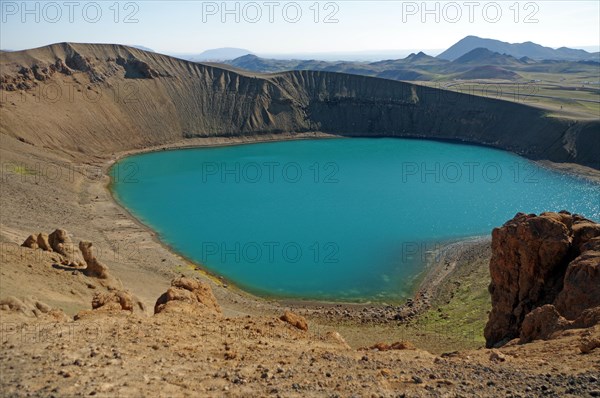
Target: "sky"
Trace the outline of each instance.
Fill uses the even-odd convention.
[[[600,1],[457,1],[453,2],[391,1],[188,1],[35,1],[29,2],[0,0],[0,48],[11,50],[31,48],[64,41],[75,42],[114,43],[145,46],[156,51],[170,54],[199,53],[208,49],[227,47],[244,48],[259,54],[284,53],[326,53],[395,50],[421,50],[432,53],[448,47],[469,34],[511,42],[531,41],[550,47],[564,46],[598,51],[600,44]]]

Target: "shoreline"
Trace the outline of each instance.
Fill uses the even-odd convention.
[[[433,278],[434,274],[448,276],[448,272],[441,272],[440,264],[430,260],[424,262],[422,271],[414,277],[414,283],[411,287],[411,296],[391,302],[371,300],[359,301],[338,301],[261,295],[248,290],[224,276],[208,269],[202,264],[184,255],[162,240],[160,233],[139,219],[118,201],[112,188],[113,180],[110,176],[110,169],[120,161],[128,157],[133,156],[164,151],[210,148],[301,140],[359,138],[363,137],[348,136],[315,132],[291,133],[244,136],[196,137],[173,143],[120,152],[112,156],[103,166],[103,173],[109,178],[109,182],[104,186],[116,206],[124,212],[139,226],[152,235],[154,240],[174,255],[193,267],[193,271],[201,274],[217,285],[262,304],[272,304],[299,309],[338,307],[352,308],[402,306],[411,301],[414,307],[420,307],[424,298],[426,309],[428,300],[439,284],[443,283],[443,278]],[[516,155],[539,166],[557,172],[568,174],[600,185],[600,171],[572,163],[559,164],[548,161],[535,161],[509,151],[505,151]],[[489,239],[484,236],[475,236],[462,239],[454,239],[438,242],[440,246],[437,251],[446,251],[453,247],[465,248]],[[502,150],[488,145],[470,143],[458,140],[439,140],[416,137],[368,137],[377,138],[422,139],[466,145],[477,145]]]
[[[397,329],[404,330],[421,317],[420,313],[433,313],[439,295],[456,290],[451,281],[458,281],[456,275],[460,275],[474,267],[479,267],[479,279],[486,279],[488,257],[471,248],[479,246],[468,237],[427,246],[443,251],[446,243],[461,250],[445,250],[452,254],[475,251],[475,257],[459,259],[454,271],[446,270],[443,262],[425,264],[419,275],[415,276],[413,288],[405,300],[349,301],[308,300],[280,297],[265,297],[245,290],[180,254],[162,240],[159,233],[139,220],[113,197],[110,187],[109,168],[120,159],[130,155],[170,149],[211,147],[291,140],[344,138],[344,136],[316,133],[301,133],[219,138],[212,137],[183,140],[172,144],[153,146],[89,157],[82,154],[56,151],[6,140],[7,148],[16,145],[20,151],[2,149],[3,159],[27,169],[38,170],[38,165],[48,165],[48,171],[58,167],[67,171],[60,180],[43,176],[9,176],[3,189],[4,208],[13,210],[4,214],[1,232],[3,241],[19,246],[30,233],[49,232],[56,228],[65,228],[75,240],[89,240],[102,252],[105,263],[122,283],[142,300],[151,313],[157,298],[167,289],[172,279],[182,275],[197,277],[209,283],[226,316],[235,318],[249,316],[278,317],[287,309],[303,314],[312,325],[333,329],[342,324],[352,346],[361,347],[377,342],[385,331],[385,335],[403,337],[397,334]],[[51,305],[66,309],[71,316],[88,307],[94,291],[87,289],[76,294],[47,292]],[[414,326],[409,337],[425,347],[432,347],[428,341],[422,341],[418,326]],[[436,351],[452,345],[445,334],[438,335],[433,340],[441,344]],[[4,283],[5,294],[20,295],[18,284]],[[35,293],[47,290],[41,278]],[[448,272],[445,278],[431,278],[443,272]],[[45,205],[56,207],[59,211],[47,211]],[[478,293],[486,290],[477,284]],[[478,318],[478,322],[487,317],[484,313]],[[44,206],[31,206],[32,201]],[[21,199],[24,195],[29,198],[26,202]],[[468,306],[468,299],[460,302]],[[25,219],[18,214],[28,214]]]

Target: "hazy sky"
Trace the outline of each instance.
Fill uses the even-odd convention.
[[[551,47],[565,46],[579,48],[600,45],[600,1],[467,1],[445,2],[373,1],[258,1],[254,2],[166,1],[81,1],[29,2],[1,0],[0,48],[13,50],[35,47],[62,41],[116,43],[142,45],[161,52],[176,53],[191,53],[219,47],[239,47],[261,53],[340,52],[404,49],[444,49],[468,34],[513,42],[531,41]]]

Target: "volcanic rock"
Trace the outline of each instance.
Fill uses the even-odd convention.
[[[87,266],[84,271],[85,275],[102,279],[108,278],[108,267],[98,261],[93,252],[93,246],[91,242],[87,241],[80,241],[79,246],[84,259]]]
[[[285,313],[279,318],[283,321],[286,322],[295,327],[301,330],[306,331],[308,330],[308,324],[305,318],[290,311],[285,311]]]
[[[155,314],[172,311],[177,312],[189,312],[197,310],[208,311],[221,314],[221,310],[215,298],[209,285],[195,279],[184,277],[180,277],[172,280],[171,285],[165,293],[160,296],[156,302],[154,309]]]
[[[600,254],[597,250],[599,246],[600,225],[581,217],[564,211],[559,213],[543,213],[538,216],[519,213],[500,228],[494,229],[492,235],[492,257],[490,261],[492,308],[484,333],[487,347],[499,346],[512,339],[521,336],[522,343],[537,338],[546,338],[554,332],[570,325],[567,321],[577,319],[586,310],[600,305]],[[554,305],[535,311],[524,325],[527,315],[537,308],[547,304]]]
[[[49,235],[44,233],[39,233],[36,239],[38,247],[45,251],[52,251],[52,249],[49,242]]]
[[[92,301],[92,307],[94,310],[102,308],[105,309],[112,309],[129,311],[133,312],[136,307],[143,311],[144,309],[143,303],[128,291],[116,290],[104,293],[99,292],[94,295]]]
[[[569,327],[569,321],[562,317],[553,305],[548,304],[535,309],[526,315],[521,328],[520,343],[525,343],[540,339],[548,339],[555,333],[563,330]]]
[[[79,267],[85,265],[84,261],[76,250],[74,245],[66,230],[62,229],[57,229],[48,236],[48,242],[53,251],[58,253],[62,255],[65,259],[64,263],[67,265]]]
[[[31,235],[27,237],[27,238],[23,243],[21,246],[33,249],[37,249],[38,247],[37,238],[35,235]]]

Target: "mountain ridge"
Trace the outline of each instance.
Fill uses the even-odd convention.
[[[438,58],[452,61],[471,51],[476,48],[486,48],[491,51],[509,55],[518,58],[526,56],[536,60],[567,60],[571,61],[588,60],[594,60],[600,58],[600,53],[590,53],[584,50],[562,47],[555,49],[537,44],[530,41],[519,43],[509,43],[494,39],[482,38],[477,36],[469,35],[459,41],[437,56]]]
[[[265,74],[229,69],[225,66],[196,63],[120,45],[60,43],[36,49],[4,54],[0,57],[3,73],[0,84],[4,99],[0,132],[3,137],[68,152],[83,152],[91,155],[113,151],[168,144],[195,137],[246,136],[317,131],[334,135],[374,137],[378,136],[452,140],[490,146],[511,151],[529,158],[574,163],[600,169],[596,155],[600,150],[595,134],[600,125],[599,121],[578,122],[546,117],[546,111],[521,104],[371,77],[323,71],[295,71]],[[97,100],[70,100],[66,96],[56,101],[41,101],[36,96],[44,86],[51,83],[66,90],[75,87],[75,95],[86,93],[102,93]],[[128,101],[123,92],[128,87],[134,87],[134,101]]]

